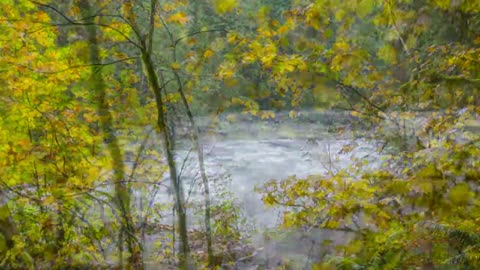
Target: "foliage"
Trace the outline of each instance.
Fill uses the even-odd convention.
[[[326,174],[268,182],[262,189],[264,203],[284,210],[282,227],[308,229],[316,227],[351,234],[352,238],[332,249],[313,269],[379,269],[444,268],[475,269],[480,267],[479,220],[480,139],[478,133],[480,109],[480,15],[480,2],[473,1],[426,0],[422,1],[336,0],[186,1],[182,0],[102,1],[86,0],[58,1],[2,0],[0,6],[0,161],[0,269],[52,269],[122,265],[126,260],[129,268],[142,269],[130,260],[137,253],[147,253],[148,224],[158,223],[162,234],[161,261],[189,261],[176,253],[175,230],[180,228],[184,254],[189,254],[188,237],[209,243],[211,228],[215,256],[230,254],[232,245],[243,241],[241,210],[227,192],[219,193],[223,200],[211,205],[200,133],[195,121],[197,115],[211,114],[214,125],[223,112],[239,112],[270,121],[282,110],[294,119],[301,108],[331,108],[348,111],[356,121],[349,127],[380,145],[379,154],[382,159],[372,166],[364,160],[355,160],[350,167]],[[188,133],[192,138],[192,150],[197,151],[203,183],[193,187],[204,194],[202,206],[184,204],[181,169],[176,167],[175,156],[180,123],[189,119]],[[172,205],[157,200],[157,194],[166,185],[162,179],[168,170],[175,195],[177,212],[184,216],[173,226],[163,224]],[[204,232],[188,231],[184,208],[189,206],[204,210]],[[208,263],[201,261],[197,264],[213,266],[212,250],[208,250]],[[348,154],[356,146],[352,143],[343,148],[339,154]],[[139,248],[124,250],[124,241]],[[99,9],[92,14],[87,10],[89,5]],[[233,114],[227,121],[235,122]]]
[[[308,69],[337,82],[338,90],[353,115],[374,124],[375,133],[366,135],[383,143],[381,168],[372,170],[354,163],[351,167],[332,176],[314,176],[303,179],[291,178],[279,182],[273,181],[265,185],[263,191],[265,204],[282,206],[285,210],[283,226],[305,228],[316,227],[350,232],[356,236],[345,243],[324,259],[342,269],[441,269],[455,265],[456,269],[473,269],[479,267],[478,236],[478,181],[478,161],[479,137],[473,126],[477,125],[479,112],[479,98],[478,33],[476,29],[479,7],[471,2],[459,4],[447,1],[416,2],[408,1],[358,1],[356,5],[347,6],[331,1],[319,1],[296,10],[299,28],[314,29],[321,39],[302,41],[308,48],[303,55]],[[372,36],[362,37],[362,27],[370,29],[377,38],[374,47],[369,46]],[[391,145],[390,152],[384,150],[387,144]],[[445,35],[449,35],[453,40],[445,40]]]

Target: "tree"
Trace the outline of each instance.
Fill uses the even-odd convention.
[[[262,190],[265,204],[284,209],[284,227],[300,229],[320,228],[351,234],[353,238],[332,249],[315,267],[386,269],[407,268],[478,268],[480,263],[478,220],[480,214],[478,188],[480,139],[478,135],[479,98],[480,6],[476,1],[386,1],[372,0],[344,1],[323,0],[201,1],[98,1],[84,0],[62,1],[3,0],[0,7],[0,103],[0,269],[44,269],[112,267],[142,269],[147,259],[140,242],[148,231],[179,231],[179,255],[173,245],[162,247],[165,260],[172,260],[184,269],[199,267],[221,267],[225,243],[240,238],[231,223],[239,222],[239,210],[231,203],[220,203],[212,198],[203,152],[203,132],[197,116],[211,114],[214,125],[223,112],[243,113],[261,119],[275,118],[276,111],[289,110],[290,117],[296,117],[296,110],[320,106],[349,112],[353,121],[350,131],[378,145],[378,154],[383,160],[367,165],[365,159],[353,159],[349,168],[301,179],[295,177],[267,183]],[[184,121],[197,160],[201,184],[191,188],[203,193],[201,207],[185,199],[183,167],[176,163],[176,144]],[[154,201],[167,169],[174,198],[175,226],[161,224],[164,205]],[[187,228],[187,214],[197,207],[202,209],[204,232]],[[156,136],[143,135],[155,127],[162,146],[154,150]],[[339,154],[347,154],[354,147],[353,143],[344,147]],[[199,241],[207,256],[197,254]]]
[[[95,101],[97,104],[98,115],[100,119],[100,124],[104,139],[108,146],[108,149],[112,158],[113,178],[115,185],[115,202],[121,215],[121,228],[119,234],[119,253],[123,252],[123,241],[125,239],[129,253],[128,264],[134,269],[143,269],[141,252],[142,248],[138,241],[132,217],[130,193],[129,189],[125,183],[126,174],[124,161],[113,124],[113,118],[109,110],[108,102],[106,99],[106,85],[103,78],[102,71],[102,66],[98,65],[101,61],[97,38],[97,27],[95,24],[95,16],[92,10],[89,0],[82,0],[79,4],[84,18],[87,18],[84,24],[88,34],[88,45],[90,48],[91,76],[91,86],[95,93]],[[122,258],[120,262],[122,265]]]
[[[89,252],[101,247],[97,241],[102,232],[83,219],[84,212],[92,206],[92,201],[85,201],[85,197],[99,195],[92,191],[94,182],[100,183],[98,177],[104,161],[95,154],[95,149],[99,149],[99,138],[91,128],[95,108],[83,103],[85,96],[84,92],[79,91],[77,82],[82,80],[83,72],[65,72],[74,70],[70,63],[79,62],[74,46],[56,46],[56,32],[50,26],[50,17],[43,11],[37,9],[35,4],[29,1],[2,2],[1,25],[2,31],[10,42],[3,41],[1,62],[2,102],[1,116],[2,164],[2,171],[0,175],[2,182],[3,207],[9,207],[11,215],[5,216],[2,222],[8,221],[10,225],[3,227],[6,232],[8,243],[6,252],[2,252],[1,266],[11,269],[40,268],[51,268],[69,265],[73,266],[101,257],[96,254],[92,256]],[[94,159],[96,164],[92,165]]]
[[[348,5],[335,1],[322,1],[290,11],[298,23],[297,30],[314,28],[322,40],[302,40],[305,49],[301,53],[306,69],[335,82],[347,108],[361,120],[375,123],[375,134],[368,134],[372,139],[383,142],[381,147],[386,159],[379,168],[369,171],[359,163],[331,177],[290,178],[279,183],[273,181],[264,186],[264,200],[267,204],[285,206],[284,225],[288,227],[317,227],[355,233],[354,240],[348,242],[324,260],[330,263],[352,268],[387,269],[417,267],[424,269],[458,266],[464,269],[478,266],[478,231],[473,225],[476,221],[478,196],[474,192],[478,187],[478,137],[468,125],[478,117],[479,110],[478,87],[478,63],[473,55],[478,53],[478,43],[475,38],[479,6],[474,2],[454,3],[446,1],[421,2],[397,1],[361,1]],[[266,68],[278,66],[286,56],[273,53],[273,60],[259,59]],[[380,38],[373,43],[375,47],[366,46],[372,36],[362,36],[361,27],[367,27]],[[297,70],[292,67],[279,73],[284,77]],[[445,40],[443,35],[454,36],[453,40]],[[392,152],[383,151],[387,143]],[[395,73],[400,68],[403,74]],[[282,44],[272,43],[280,48]]]

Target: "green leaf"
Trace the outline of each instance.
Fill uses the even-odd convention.
[[[356,11],[357,15],[362,19],[372,12],[375,6],[375,0],[360,0],[360,1],[357,6]]]
[[[474,195],[469,186],[469,185],[465,183],[462,183],[455,186],[450,190],[449,194],[449,198],[452,204],[457,205],[464,205],[470,202]]]
[[[388,63],[395,64],[397,63],[397,53],[395,49],[391,46],[390,45],[386,45],[378,50],[378,57]]]

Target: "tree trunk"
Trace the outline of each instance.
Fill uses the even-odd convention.
[[[196,124],[191,110],[187,99],[183,89],[182,83],[179,76],[177,72],[174,72],[178,85],[178,90],[181,96],[182,101],[186,110],[189,119],[191,130],[191,137],[193,146],[197,153],[198,162],[201,176],[204,187],[205,212],[204,217],[204,222],[206,233],[207,251],[209,267],[213,267],[213,257],[214,257],[212,245],[211,218],[211,201],[209,187],[209,181],[206,172],[204,161],[204,157],[203,148],[199,141],[199,130]]]
[[[110,112],[106,97],[106,86],[101,71],[101,66],[95,65],[100,63],[100,60],[97,36],[97,30],[94,24],[94,17],[89,15],[93,14],[90,4],[87,0],[81,0],[80,5],[85,11],[87,25],[85,26],[88,34],[88,38],[90,49],[90,59],[92,66],[91,86],[95,92],[95,102],[97,102],[97,108],[100,119],[101,129],[110,154],[112,159],[113,174],[113,178],[115,190],[115,202],[121,215],[121,229],[119,233],[119,252],[122,253],[123,247],[123,240],[125,240],[129,251],[128,260],[128,264],[135,269],[143,269],[141,249],[141,245],[136,237],[135,228],[132,221],[132,216],[130,206],[130,194],[129,189],[125,183],[125,165],[113,124],[113,117]]]
[[[154,92],[157,106],[157,125],[163,137],[164,146],[166,154],[166,157],[169,168],[171,183],[174,190],[175,202],[175,207],[178,218],[178,226],[181,243],[180,249],[182,253],[180,256],[180,264],[183,269],[189,269],[189,253],[190,253],[188,241],[187,228],[187,221],[183,186],[180,180],[177,176],[176,164],[175,163],[173,151],[173,139],[168,130],[168,122],[166,112],[164,112],[164,104],[161,89],[157,75],[155,71],[151,56],[148,52],[145,42],[143,42],[141,52],[142,50],[142,59],[151,90]]]

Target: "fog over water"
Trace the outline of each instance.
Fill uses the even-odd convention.
[[[212,203],[226,198],[220,197],[222,192],[231,192],[227,199],[233,199],[239,206],[250,227],[256,231],[249,241],[262,252],[258,252],[262,258],[274,258],[289,257],[304,262],[311,252],[321,254],[320,250],[312,250],[312,244],[317,249],[321,246],[318,242],[327,239],[344,238],[344,235],[323,231],[310,231],[308,235],[298,231],[292,231],[275,240],[265,241],[261,233],[281,223],[281,208],[267,208],[261,200],[261,195],[254,189],[271,180],[281,180],[294,175],[300,178],[310,175],[321,175],[330,170],[337,171],[350,165],[352,157],[370,161],[373,165],[379,160],[375,152],[375,145],[361,138],[340,137],[328,132],[327,126],[314,122],[290,122],[279,124],[264,121],[259,123],[240,122],[224,124],[212,132],[204,135],[202,139],[205,156],[205,164],[211,183]],[[196,156],[192,151],[188,139],[182,139],[177,146],[176,157],[188,200],[202,202],[201,183]],[[161,203],[171,203],[173,198],[166,187],[162,187],[156,195],[155,201]],[[190,227],[202,229],[201,218],[190,212],[189,219]],[[343,154],[342,148],[354,145],[354,151]],[[168,179],[168,172],[164,175]]]

